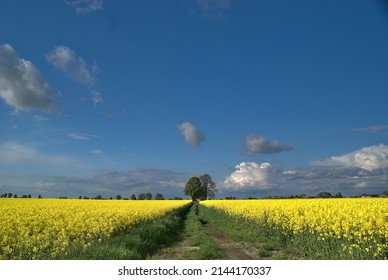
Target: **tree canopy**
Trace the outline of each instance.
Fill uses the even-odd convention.
[[[214,183],[211,178],[209,174],[205,174],[198,177],[191,177],[186,184],[186,186],[184,190],[185,195],[191,196],[192,200],[200,199],[201,200],[205,200],[209,198],[214,198],[217,191],[215,183]]]
[[[205,200],[209,198],[212,199],[216,198],[215,197],[215,193],[219,190],[216,189],[216,185],[208,174],[204,174],[199,177],[201,183],[202,191],[202,195],[200,198],[201,200]]]
[[[190,196],[192,196],[191,197],[193,201],[200,198],[202,196],[203,192],[201,185],[200,179],[199,178],[194,176],[195,177],[191,177],[186,184],[184,191],[185,195]]]

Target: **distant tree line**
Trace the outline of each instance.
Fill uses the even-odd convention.
[[[101,195],[98,195],[94,197],[83,196],[79,196],[78,199],[82,199],[107,200],[107,199],[112,200],[114,199],[119,200],[153,200],[151,199],[158,200],[164,200],[166,199],[162,193],[157,193],[154,198],[152,194],[153,193],[147,192],[149,193],[141,193],[136,196],[135,194],[132,194],[128,197],[123,197],[123,196],[119,194],[114,197],[115,198],[111,197],[106,198]],[[0,198],[32,198],[34,197],[30,194],[26,195],[24,194],[20,196],[20,195],[12,193],[5,193],[0,195]],[[182,200],[182,198],[177,196],[173,198],[168,198],[168,200]],[[58,199],[67,199],[70,197],[64,196],[59,196]],[[38,195],[37,198],[43,198],[42,195]]]
[[[294,199],[315,198],[343,198],[346,196],[343,196],[341,192],[337,192],[334,196],[329,192],[320,192],[315,196],[307,196],[304,194],[294,195],[284,196],[280,196],[274,195],[274,196],[258,197],[251,196],[244,198],[237,198],[234,196],[228,196],[222,199],[228,200],[241,199]],[[355,196],[350,196],[355,198],[366,197],[388,197],[388,191],[385,191],[380,194],[363,194]]]
[[[187,183],[184,191],[186,195],[191,196],[193,200],[199,199],[202,200],[215,198],[215,192],[217,192],[216,186],[209,175],[206,174],[199,177],[191,177]],[[101,194],[91,198],[86,196],[79,196],[79,199],[110,200],[116,199],[117,200],[164,200],[166,199],[162,193],[158,193],[153,197],[152,193],[148,192],[149,193],[141,193],[137,195],[132,194],[126,198],[119,194],[114,197],[104,198]],[[344,196],[339,192],[333,195],[329,192],[320,192],[315,196],[307,196],[304,194],[285,196],[267,196],[262,198],[250,196],[244,199],[292,199],[315,198],[343,198]],[[24,194],[20,196],[18,194],[10,193],[5,193],[0,195],[0,198],[33,198],[32,194]],[[388,191],[385,191],[380,194],[364,194],[351,197],[388,197]],[[222,199],[228,200],[243,199],[233,196],[228,196]],[[176,196],[173,198],[168,198],[168,200],[182,200],[181,197]],[[60,196],[59,199],[67,199],[68,197],[64,196]],[[43,198],[42,195],[38,195],[37,198]]]
[[[79,199],[86,199],[105,200],[107,199],[112,200],[114,199],[119,200],[153,200],[151,199],[158,200],[165,200],[165,198],[163,194],[161,193],[157,193],[154,198],[152,194],[153,193],[147,192],[149,193],[141,193],[136,196],[135,194],[132,194],[128,197],[123,197],[123,196],[119,194],[114,197],[105,198],[101,195],[97,195],[96,197],[92,198],[90,198],[86,196],[79,196]],[[169,200],[182,200],[182,198],[180,197],[176,197],[172,198],[169,198]]]
[[[9,193],[5,193],[1,195],[0,194],[0,198],[32,198],[32,195],[31,194],[25,195],[27,194],[24,194],[20,196],[18,196],[18,194]],[[42,196],[40,195],[38,195],[38,198],[42,198]]]

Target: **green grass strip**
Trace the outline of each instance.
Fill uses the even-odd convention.
[[[326,260],[377,260],[388,259],[388,255],[387,251],[378,252],[377,248],[367,250],[369,245],[371,249],[375,245],[371,243],[363,246],[359,246],[343,239],[329,238],[321,238],[316,234],[308,232],[295,234],[269,224],[264,221],[249,221],[245,219],[229,215],[219,210],[201,205],[200,210],[205,219],[215,227],[218,231],[222,232],[232,240],[242,243],[248,244],[251,248],[255,248],[261,258],[282,259],[303,259]]]
[[[118,233],[100,242],[93,245],[85,251],[74,251],[65,257],[65,259],[96,260],[111,260],[134,259],[146,259],[163,246],[169,246],[178,240],[184,228],[184,224],[187,214],[191,207],[191,204],[170,212],[160,218],[153,220],[145,221],[135,225],[124,231]]]
[[[206,234],[203,223],[201,222],[203,219],[201,215],[202,214],[200,210],[201,208],[196,201],[188,214],[187,219],[185,223],[185,235],[189,242],[190,246],[197,246],[200,248],[198,250],[193,252],[185,258],[190,259],[209,260],[214,259],[224,259],[226,256],[222,248],[211,238]]]
[[[254,251],[256,251],[257,259],[299,259],[303,258],[298,252],[291,250],[287,243],[287,237],[280,232],[279,230],[268,227],[262,224],[252,222],[229,215],[219,210],[200,205],[200,210],[202,217],[218,231],[222,232],[231,240],[246,245]]]

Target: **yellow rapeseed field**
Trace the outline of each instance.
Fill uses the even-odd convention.
[[[96,200],[54,199],[0,199],[0,259],[49,259],[66,255],[71,247],[87,249],[93,243],[108,237],[113,233],[127,228],[136,223],[144,220],[157,218],[172,210],[183,206],[189,201],[123,201]]]
[[[225,212],[230,215],[241,217],[258,222],[263,222],[267,225],[281,229],[288,234],[295,236],[304,234],[309,236],[314,235],[319,243],[329,239],[333,239],[340,243],[341,249],[349,255],[362,251],[370,256],[377,259],[386,258],[388,249],[388,198],[347,198],[345,199],[313,199],[257,200],[213,200],[201,202],[205,206],[217,208]]]

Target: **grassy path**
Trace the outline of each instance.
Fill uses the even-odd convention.
[[[243,260],[256,259],[257,255],[254,251],[250,250],[238,243],[230,240],[222,232],[218,231],[206,220],[202,214],[203,208],[198,206],[198,204],[194,204],[187,215],[180,241],[171,247],[164,248],[150,259],[169,259],[173,260],[202,259],[229,259],[236,260],[241,259]]]
[[[217,242],[212,239],[205,231],[204,225],[200,221],[197,210],[198,204],[193,204],[184,222],[183,231],[177,243],[172,246],[164,248],[155,255],[150,258],[153,259],[162,259],[179,260],[202,259],[223,259],[227,257],[224,252]]]
[[[234,242],[230,240],[222,233],[216,230],[209,225],[205,225],[205,230],[206,234],[216,242],[226,254],[226,259],[235,260],[248,260],[257,259],[257,255],[256,252],[249,248],[238,243]]]
[[[234,217],[229,216],[216,210],[201,206],[200,209],[200,218],[206,221],[210,228],[209,235],[213,237],[217,240],[218,235],[223,239],[219,241],[222,245],[222,240],[227,240],[228,242],[237,246],[236,251],[244,251],[252,259],[276,259],[280,260],[285,259],[302,259],[302,257],[294,252],[288,245],[286,241],[282,239],[277,239],[277,235],[275,235],[267,229],[255,223],[250,223],[244,220],[239,220]],[[243,256],[233,256],[229,259],[244,259]]]
[[[86,251],[76,249],[60,259],[72,259],[85,260],[89,259],[96,260],[101,260],[146,259],[154,254],[163,246],[172,246],[180,237],[184,228],[184,222],[188,213],[192,207],[189,203],[187,206],[173,211],[161,218],[142,222],[131,227],[124,231],[118,233],[101,242],[95,244]]]
[[[257,225],[244,223],[222,213],[195,203],[173,211],[161,218],[140,223],[101,242],[94,245],[86,251],[75,250],[60,259],[79,259],[108,260],[137,259],[142,260],[146,259],[161,260],[206,260],[219,259],[240,260],[263,259],[297,259],[298,257],[287,252],[282,242],[268,241],[261,232]]]

